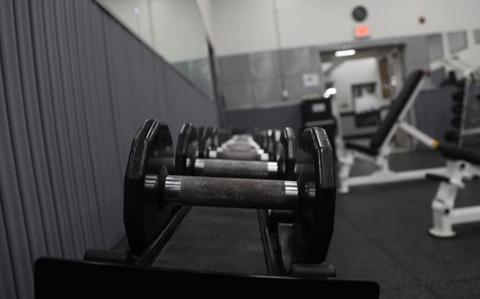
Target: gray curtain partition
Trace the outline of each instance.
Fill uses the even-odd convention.
[[[132,137],[144,118],[159,118],[168,124],[175,136],[183,122],[190,121],[197,125],[217,125],[216,105],[158,56],[131,34],[92,0],[0,0],[0,298],[33,298],[33,261],[40,256],[80,258],[86,248],[109,248],[124,237],[122,213],[123,174]]]

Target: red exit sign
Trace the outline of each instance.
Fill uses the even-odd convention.
[[[357,25],[355,28],[355,34],[356,38],[365,38],[370,36],[370,29],[368,26],[364,25]]]

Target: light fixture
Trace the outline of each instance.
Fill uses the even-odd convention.
[[[332,87],[330,88],[329,88],[325,91],[323,96],[325,97],[323,98],[330,98],[331,96],[336,94],[337,92],[336,88]]]
[[[347,50],[342,50],[336,51],[334,55],[336,56],[334,57],[343,57],[352,56],[356,54],[356,50],[354,49],[349,49]]]

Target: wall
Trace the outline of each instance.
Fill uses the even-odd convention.
[[[202,19],[195,1],[191,0],[168,0],[166,1],[150,0],[152,22],[151,24],[154,37],[154,47],[160,50],[160,54],[164,56],[169,62],[176,62],[189,60],[200,59],[208,57],[208,51],[206,41],[207,37],[203,25]]]
[[[212,24],[213,32],[216,38],[216,47],[219,55],[232,55],[248,52],[263,51],[278,48],[291,48],[309,46],[319,44],[330,44],[348,42],[354,40],[354,29],[355,23],[351,16],[352,8],[360,4],[357,0],[332,1],[328,0],[255,0],[238,1],[234,0],[210,0],[212,13]],[[398,1],[366,0],[360,3],[368,9],[369,16],[365,23],[371,27],[372,39],[392,38],[412,35],[461,30],[468,30],[480,28],[480,21],[475,13],[480,7],[480,3],[475,0],[460,0],[456,1],[440,0],[412,0]],[[427,21],[424,25],[418,23],[418,16],[425,16]]]
[[[218,55],[233,55],[242,53],[269,50],[278,48],[277,39],[277,33],[275,23],[275,17],[272,0],[244,0],[240,1],[230,0],[211,0],[211,19],[213,36],[215,36],[215,47]]]
[[[195,0],[96,0],[107,10],[141,39],[164,58],[205,93],[213,99],[212,82],[208,51],[207,35],[201,14]]]
[[[122,19],[124,24],[134,33],[138,36],[142,37],[143,40],[149,44],[152,44],[154,40],[152,29],[150,25],[151,19],[151,14],[149,14],[149,2],[146,0],[100,0],[99,2],[106,5],[107,8],[114,5],[115,9],[110,11],[116,16]]]
[[[86,248],[110,248],[123,238],[122,209],[123,177],[132,138],[144,118],[156,118],[169,124],[174,136],[184,121],[191,121],[197,125],[217,125],[215,104],[170,66],[106,13],[93,0],[1,0],[0,5],[0,253],[0,298],[33,298],[32,266],[38,256],[81,258]]]
[[[226,0],[209,0],[210,19],[216,51],[220,56],[220,79],[224,88],[227,111],[232,125],[241,126],[240,119],[250,120],[251,111],[255,109],[264,116],[255,118],[255,126],[265,126],[269,121],[265,121],[279,106],[292,107],[303,98],[314,94],[322,95],[325,81],[321,69],[316,67],[319,63],[319,52],[342,48],[397,44],[404,45],[404,65],[405,75],[418,68],[437,68],[443,66],[441,59],[455,55],[472,66],[480,66],[479,46],[474,37],[475,29],[480,28],[480,21],[473,12],[480,8],[480,2],[473,0],[463,0],[452,2],[444,0],[409,0],[398,2],[387,2],[379,0],[366,0],[361,3],[352,0],[339,1],[321,0],[248,0],[244,1]],[[355,23],[351,16],[352,8],[360,4],[368,8],[369,16],[365,23],[371,27],[371,38],[357,40],[354,36]],[[313,88],[305,86],[302,81],[303,75],[317,73],[321,79],[320,86]],[[422,25],[418,21],[418,16],[426,16],[426,23]],[[433,80],[438,84],[442,76],[436,76]],[[345,110],[340,106],[340,112],[349,112],[348,106]],[[259,78],[258,73],[270,75]],[[295,74],[287,74],[291,69],[295,70]],[[246,120],[243,126],[252,126]],[[285,58],[286,51],[290,53],[289,58]],[[232,77],[231,73],[236,73],[237,77]],[[241,116],[244,111],[245,117]]]
[[[195,0],[99,0],[99,2],[123,23],[167,60],[171,63],[201,59],[208,57],[208,50],[206,42],[206,34],[202,17]]]
[[[209,0],[196,0],[197,5],[201,15],[203,23],[204,23],[205,29],[209,38],[212,42],[213,44],[214,38],[213,34],[212,13],[212,8],[211,1]]]
[[[247,109],[258,107],[266,108],[273,105],[298,103],[304,95],[319,94],[324,90],[321,84],[321,71],[318,48],[291,49],[280,51],[267,51],[220,57],[219,66],[220,79],[225,94],[226,106],[228,110]],[[313,75],[319,77],[318,84],[304,86],[304,75]]]

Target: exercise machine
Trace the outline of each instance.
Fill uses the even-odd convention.
[[[412,107],[426,79],[425,72],[420,69],[411,73],[407,79],[402,90],[389,109],[388,113],[376,132],[370,140],[369,146],[348,142],[344,144],[345,148],[339,152],[338,160],[340,165],[339,177],[340,181],[339,193],[348,193],[351,187],[364,185],[368,185],[397,182],[412,180],[424,179],[427,173],[442,174],[446,171],[444,167],[429,169],[425,169],[399,172],[391,170],[389,166],[389,156],[392,151],[391,142],[397,131],[402,130],[416,140],[432,149],[436,149],[439,145],[438,141],[425,134],[407,122],[407,114]],[[376,166],[376,170],[372,174],[361,176],[350,176],[352,166],[354,165],[355,159],[360,159],[372,163]]]

